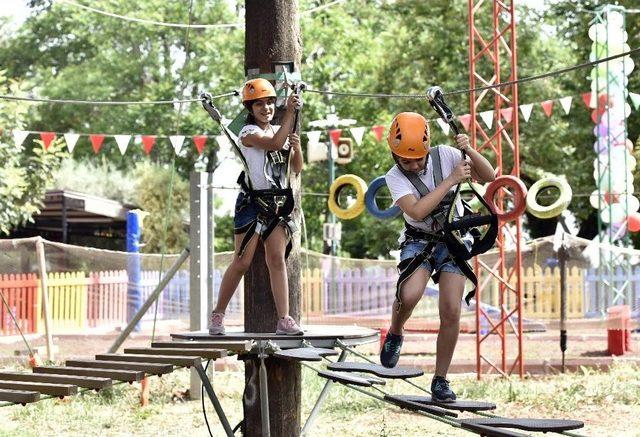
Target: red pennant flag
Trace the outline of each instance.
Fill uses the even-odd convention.
[[[547,117],[550,117],[552,113],[553,101],[554,100],[547,100],[540,103],[544,112]]]
[[[462,115],[458,116],[459,121],[460,121],[466,131],[468,132],[470,127],[471,115],[469,114],[464,114],[466,115]]]
[[[509,107],[510,108],[505,108],[501,109],[501,114],[507,123],[510,123],[512,120],[513,112],[513,108]]]
[[[340,129],[333,129],[335,130],[330,130],[329,133],[331,140],[331,142],[335,145],[337,145],[339,140],[341,136],[342,130]]]
[[[591,107],[590,104],[591,106],[592,93],[590,92],[586,93],[581,94],[583,101],[587,107]]]
[[[40,132],[40,136],[44,144],[44,148],[46,151],[49,147],[52,141],[55,139],[56,135],[54,132]]]
[[[100,150],[102,146],[105,137],[104,135],[96,134],[92,134],[94,135],[90,135],[90,140],[92,144],[92,148],[93,148],[95,154],[97,154]]]
[[[381,141],[385,127],[381,125],[376,125],[372,127],[372,131],[376,137],[378,141]]]
[[[198,136],[193,136],[193,141],[199,154],[202,154],[205,146],[206,140],[207,139],[206,135],[196,135]]]
[[[142,139],[143,146],[144,152],[148,155],[149,155],[155,143],[156,137],[155,135],[146,135],[141,137]]]

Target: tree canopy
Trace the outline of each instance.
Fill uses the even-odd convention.
[[[243,80],[244,27],[189,30],[127,22],[54,1],[30,0],[31,14],[16,33],[0,29],[0,61],[8,78],[20,81],[29,93],[42,97],[96,100],[171,100],[177,96],[194,100],[203,89],[218,94],[239,88]],[[469,86],[467,0],[434,0],[429,2],[370,0],[353,0],[301,16],[303,54],[302,77],[312,89],[351,92],[418,94],[436,84],[447,90],[465,89]],[[588,194],[595,189],[592,173],[593,151],[593,122],[579,95],[590,90],[589,68],[520,85],[520,104],[574,96],[572,109],[567,116],[557,106],[549,119],[537,105],[528,123],[520,122],[521,176],[527,186],[549,173],[566,176],[575,194],[570,209],[579,218],[584,236],[594,236],[595,210],[588,204]],[[170,105],[101,106],[32,104],[19,120],[30,130],[70,131],[112,134],[127,133],[169,135],[180,133],[188,135],[220,133],[197,103],[178,108]],[[595,5],[593,1],[551,2],[540,11],[518,3],[518,70],[521,78],[585,62],[592,47],[586,33]],[[388,125],[396,112],[413,110],[435,118],[425,99],[345,97],[306,93],[302,131],[311,129],[308,122],[324,118],[333,108],[339,117],[356,119],[359,126]],[[94,0],[91,7],[128,16],[173,23],[232,23],[241,21],[242,3],[223,0],[196,1],[190,16],[185,2]],[[381,221],[366,213],[353,220],[343,222],[341,253],[354,257],[389,257],[403,220]],[[322,248],[322,223],[326,221],[328,185],[326,162],[308,164],[303,174],[303,206],[311,249]],[[161,138],[148,159],[138,144],[122,157],[115,144],[106,143],[101,153],[119,170],[135,172],[136,163],[146,159],[164,168],[175,162],[178,180],[186,181],[198,154],[192,148],[176,158],[167,140]],[[351,163],[337,168],[336,175],[354,173],[369,182],[385,173],[393,163],[384,142],[378,142],[373,135],[366,134]],[[528,217],[525,224],[532,237],[552,233],[556,220],[542,221]],[[216,101],[230,119],[242,109],[234,97]],[[462,94],[449,100],[457,114],[469,113],[468,95]],[[77,160],[96,160],[91,147],[79,144],[72,157]],[[632,49],[640,37],[638,20],[628,20],[626,25]],[[640,121],[632,115],[628,120],[629,137],[635,140],[640,133]],[[452,143],[433,123],[433,144]],[[638,74],[630,75],[629,90],[640,89]],[[301,11],[325,2],[300,0]],[[227,217],[225,229],[217,228],[217,237],[231,236]],[[624,7],[640,9],[640,0],[629,0]],[[218,147],[211,139],[206,147]]]

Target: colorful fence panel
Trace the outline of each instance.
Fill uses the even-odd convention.
[[[17,321],[21,331],[25,334],[38,332],[39,294],[39,280],[35,274],[21,274],[15,275],[11,274],[9,275],[0,275],[0,290],[3,294],[4,298],[7,302],[9,308],[0,302],[0,335],[16,335],[20,333],[9,311],[13,314]]]
[[[128,278],[126,270],[93,272],[89,276],[87,312],[87,326],[91,328],[103,328],[107,329],[122,325],[127,316],[127,288]]]

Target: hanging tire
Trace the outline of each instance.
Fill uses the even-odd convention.
[[[462,186],[460,191],[461,195],[464,193],[469,193],[473,194],[473,192],[469,186],[469,185],[473,185],[477,192],[483,196],[483,199],[486,192],[486,188],[489,184],[482,185],[476,182],[466,181]],[[467,203],[471,209],[475,211],[483,205],[481,203],[476,196],[472,197]]]
[[[384,176],[379,176],[372,181],[369,185],[365,195],[365,206],[368,212],[377,219],[391,219],[396,217],[402,212],[398,205],[394,205],[382,211],[378,206],[376,200],[377,191],[386,186],[386,181]]]
[[[510,221],[515,219],[520,216],[524,212],[527,205],[526,203],[527,191],[526,187],[520,179],[510,175],[504,175],[498,177],[488,185],[484,198],[487,203],[493,208],[499,218],[503,221]],[[514,207],[509,211],[502,211],[500,207],[494,202],[494,197],[498,190],[503,187],[506,187],[511,189],[513,193]]]
[[[568,183],[564,178],[554,177],[550,177],[535,182],[530,188],[526,201],[527,211],[535,217],[542,219],[547,219],[558,216],[567,208],[571,201],[572,197],[572,190]],[[560,192],[558,199],[550,205],[546,206],[540,205],[537,201],[536,197],[541,190],[550,187],[556,187]]]
[[[364,211],[365,207],[365,193],[367,190],[366,182],[361,178],[355,175],[342,175],[333,182],[330,188],[328,203],[329,210],[337,217],[344,220],[354,219]],[[356,192],[356,199],[354,203],[347,208],[340,207],[338,203],[339,192],[347,186],[352,186]]]

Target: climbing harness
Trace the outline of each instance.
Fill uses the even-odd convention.
[[[218,123],[232,145],[235,153],[241,161],[244,170],[240,174],[237,181],[245,195],[244,201],[240,206],[240,211],[254,201],[259,210],[256,219],[250,224],[240,245],[238,255],[242,256],[252,238],[257,234],[265,242],[276,227],[281,224],[285,229],[288,241],[285,251],[285,258],[287,258],[292,248],[292,236],[297,228],[291,216],[294,208],[294,199],[292,190],[289,183],[289,166],[290,151],[286,150],[271,152],[265,152],[264,174],[271,187],[267,189],[255,189],[249,177],[249,166],[237,142],[237,139],[223,123],[221,113],[212,102],[211,95],[203,92],[200,97],[204,108],[214,121]],[[247,100],[249,95],[263,95],[269,97],[269,91],[259,79],[254,79],[251,87],[245,86],[243,93],[243,101]],[[304,83],[298,83],[294,88],[294,92],[301,93],[305,88]],[[296,109],[295,119],[298,120],[300,109]]]
[[[475,294],[478,282],[477,277],[467,261],[474,256],[487,251],[494,245],[498,231],[498,218],[494,211],[471,183],[470,190],[489,213],[484,215],[474,212],[466,201],[460,198],[461,182],[455,190],[447,193],[436,210],[428,216],[433,219],[432,231],[425,231],[414,227],[405,222],[405,245],[410,241],[426,241],[425,248],[413,258],[402,261],[398,266],[399,274],[396,291],[396,298],[399,310],[402,304],[400,297],[401,286],[426,259],[434,266],[434,249],[440,241],[446,245],[450,258],[473,284],[473,288],[465,297],[465,301],[468,305]],[[454,114],[444,100],[443,93],[440,87],[431,87],[426,94],[431,105],[445,122],[449,124],[456,135],[460,133],[454,119]],[[427,160],[432,159],[434,186],[439,185],[443,180],[439,147],[432,147],[427,155]],[[416,173],[406,171],[398,164],[399,169],[418,191],[423,198],[430,191]],[[455,207],[459,198],[463,207],[462,217],[456,217]],[[431,274],[435,283],[439,282],[440,270]],[[467,233],[473,237],[473,243],[468,245]],[[462,159],[466,159],[466,153],[462,150]]]

